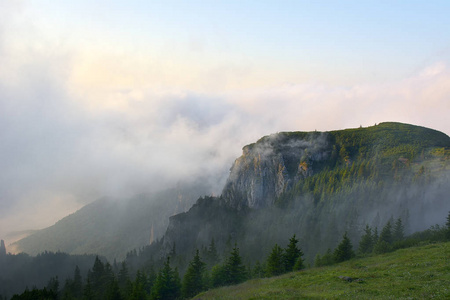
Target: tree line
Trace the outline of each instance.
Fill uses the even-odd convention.
[[[177,259],[175,247],[164,260],[157,272],[152,261],[148,267],[139,270],[132,276],[126,262],[111,264],[97,256],[92,267],[88,271],[84,281],[77,265],[71,277],[61,284],[57,276],[50,279],[45,287],[41,289],[34,287],[12,297],[11,300],[36,299],[88,300],[92,299],[129,300],[187,299],[211,288],[237,284],[253,278],[258,278],[276,276],[289,272],[302,270],[308,266],[303,257],[303,250],[298,246],[299,241],[294,233],[284,248],[279,245],[275,244],[263,262],[256,261],[252,266],[243,260],[240,254],[239,248],[236,243],[226,257],[221,262],[213,239],[208,247],[204,247],[196,250],[182,277],[176,264]],[[378,234],[378,229],[366,225],[356,250],[353,249],[353,245],[346,232],[335,249],[328,249],[323,255],[317,254],[314,263],[315,268],[342,262],[357,257],[389,252],[398,249],[413,246],[426,241],[450,241],[450,211],[445,226],[436,225],[427,230],[405,237],[403,223],[400,217],[395,220],[391,218]]]

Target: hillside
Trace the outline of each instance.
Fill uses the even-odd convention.
[[[356,259],[333,266],[308,269],[303,271],[290,273],[277,277],[251,280],[239,285],[210,290],[193,298],[205,300],[210,299],[310,299],[427,299],[435,298],[444,299],[450,298],[450,291],[448,287],[450,283],[450,262],[448,258],[450,254],[450,242],[398,250],[391,253],[360,259]],[[349,282],[340,278],[341,276],[350,277],[355,280]]]
[[[196,186],[187,186],[166,190],[158,193],[138,195],[130,199],[100,199],[89,204],[72,214],[62,219],[52,226],[38,231],[8,247],[15,252],[24,252],[32,255],[36,255],[44,251],[60,251],[71,254],[101,254],[110,260],[119,259],[124,259],[127,252],[147,245],[161,237],[168,226],[168,218],[172,215],[185,211],[194,203],[198,196],[208,192],[206,186],[198,185]]]
[[[283,132],[264,137],[255,143],[244,147],[242,156],[237,158],[230,171],[230,175],[220,197],[201,198],[188,212],[171,217],[169,226],[163,239],[163,251],[167,254],[174,245],[189,252],[206,245],[214,238],[220,249],[224,249],[227,243],[236,242],[241,246],[243,256],[251,261],[261,260],[275,242],[280,244],[296,233],[307,257],[310,261],[316,253],[323,253],[329,248],[335,247],[340,236],[347,231],[351,239],[356,243],[365,224],[380,228],[391,218],[403,218],[407,233],[425,229],[443,219],[450,206],[448,195],[450,191],[450,138],[441,132],[418,126],[391,122],[369,127],[326,132]]]

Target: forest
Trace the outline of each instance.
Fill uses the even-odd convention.
[[[52,276],[43,288],[28,287],[22,292],[16,294],[9,298],[4,294],[1,299],[118,299],[124,300],[145,299],[189,299],[203,291],[222,286],[238,284],[250,279],[277,276],[285,273],[304,269],[331,265],[355,258],[390,252],[404,248],[450,240],[450,212],[443,226],[436,225],[426,230],[405,236],[402,219],[389,220],[381,230],[366,225],[358,246],[354,247],[346,232],[342,237],[340,243],[333,249],[329,249],[323,254],[317,253],[313,265],[305,261],[303,251],[295,234],[282,246],[275,244],[269,253],[265,253],[265,259],[252,264],[241,257],[238,245],[234,244],[231,250],[223,256],[219,255],[213,239],[208,247],[197,249],[185,266],[185,256],[174,252],[164,258],[149,262],[136,270],[131,262],[136,253],[130,253],[128,259],[120,263],[114,262],[112,265],[107,261],[96,256],[91,266],[84,275],[77,264],[73,269],[71,276],[60,282],[58,276]],[[20,266],[23,273],[32,273],[37,263],[47,267],[57,264],[61,264],[68,255],[60,253],[46,253],[33,259],[27,256],[28,262],[24,261],[25,255],[2,255],[0,261],[2,268],[11,267],[10,263],[13,259],[16,263],[22,260]]]

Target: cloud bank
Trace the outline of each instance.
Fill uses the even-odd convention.
[[[228,89],[220,83],[237,70],[217,78],[214,89],[188,89],[175,83],[155,85],[142,78],[138,83],[123,81],[122,70],[131,75],[137,67],[135,59],[123,55],[119,74],[107,62],[101,67],[111,72],[109,80],[97,80],[104,72],[89,78],[83,76],[96,69],[77,50],[45,41],[22,45],[23,41],[14,35],[22,30],[28,34],[38,33],[30,23],[24,30],[21,20],[0,12],[0,101],[0,237],[11,231],[48,226],[83,205],[103,196],[125,198],[139,193],[172,186],[181,181],[187,182],[201,177],[210,182],[212,192],[220,193],[232,163],[241,153],[241,148],[265,135],[281,131],[323,131],[370,125],[385,121],[397,121],[430,127],[450,134],[448,118],[450,110],[450,64],[446,61],[436,62],[405,78],[391,82],[361,84],[350,86],[336,86],[317,83],[280,84]],[[90,65],[83,74],[79,72],[82,64]],[[5,11],[13,12],[22,8],[14,6]],[[205,84],[215,80],[213,75]]]

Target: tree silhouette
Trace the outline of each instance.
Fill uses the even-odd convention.
[[[277,244],[275,244],[269,256],[268,256],[266,264],[267,264],[266,271],[267,276],[276,276],[285,273],[284,256],[283,249]]]
[[[190,298],[194,296],[200,292],[206,289],[205,274],[206,269],[206,265],[200,258],[198,249],[193,259],[189,264],[188,268],[183,278],[182,286],[181,290],[182,296],[186,298]]]
[[[289,241],[289,243],[284,252],[283,258],[284,260],[284,267],[286,272],[289,272],[293,270],[295,265],[296,266],[297,266],[296,270],[300,270],[303,266],[303,262],[302,257],[304,255],[300,248],[297,247],[298,239],[297,241],[295,233]]]
[[[355,255],[352,248],[352,244],[350,240],[347,235],[346,231],[341,242],[337,247],[334,252],[334,259],[336,262],[340,262],[348,260],[354,257]]]

